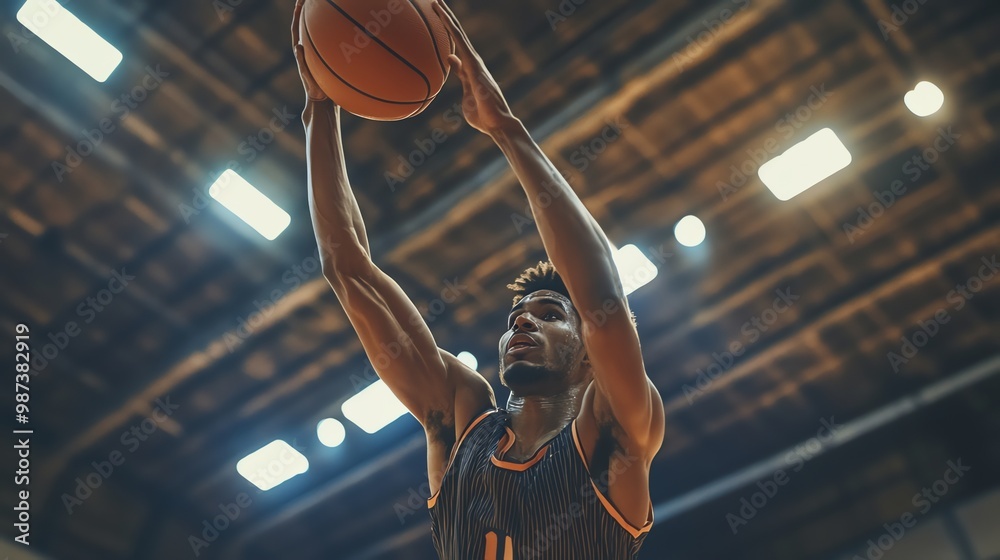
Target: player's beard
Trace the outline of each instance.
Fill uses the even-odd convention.
[[[520,360],[509,365],[505,368],[503,376],[504,383],[508,388],[515,389],[521,387],[527,388],[533,386],[552,380],[557,379],[560,373],[550,369],[543,364],[530,363],[524,360]]]

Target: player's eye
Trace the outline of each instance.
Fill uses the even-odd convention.
[[[546,319],[550,316],[551,316],[557,319],[559,318],[559,315],[556,313],[552,311],[548,311],[543,318]]]

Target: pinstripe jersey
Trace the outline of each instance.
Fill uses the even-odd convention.
[[[428,502],[435,548],[441,560],[634,560],[652,524],[652,506],[645,525],[639,529],[631,526],[606,497],[607,493],[591,478],[574,420],[524,464],[504,461],[503,456],[515,443],[509,413],[501,409],[488,411],[474,420],[456,443],[439,490]]]

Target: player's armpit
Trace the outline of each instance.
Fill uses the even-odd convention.
[[[664,416],[662,399],[645,371],[637,331],[632,321],[627,302],[624,298],[614,306],[601,307],[614,310],[601,315],[583,313],[583,339],[593,371],[596,393],[594,411],[598,421],[613,420],[628,437],[630,441],[644,450],[651,458],[662,444]]]

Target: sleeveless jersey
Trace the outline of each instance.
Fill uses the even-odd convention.
[[[439,490],[428,502],[434,545],[441,560],[634,560],[652,524],[652,505],[645,525],[639,529],[631,526],[617,510],[590,474],[574,420],[524,464],[503,461],[504,453],[513,446],[515,438],[507,410],[489,410],[474,420],[456,443]]]

